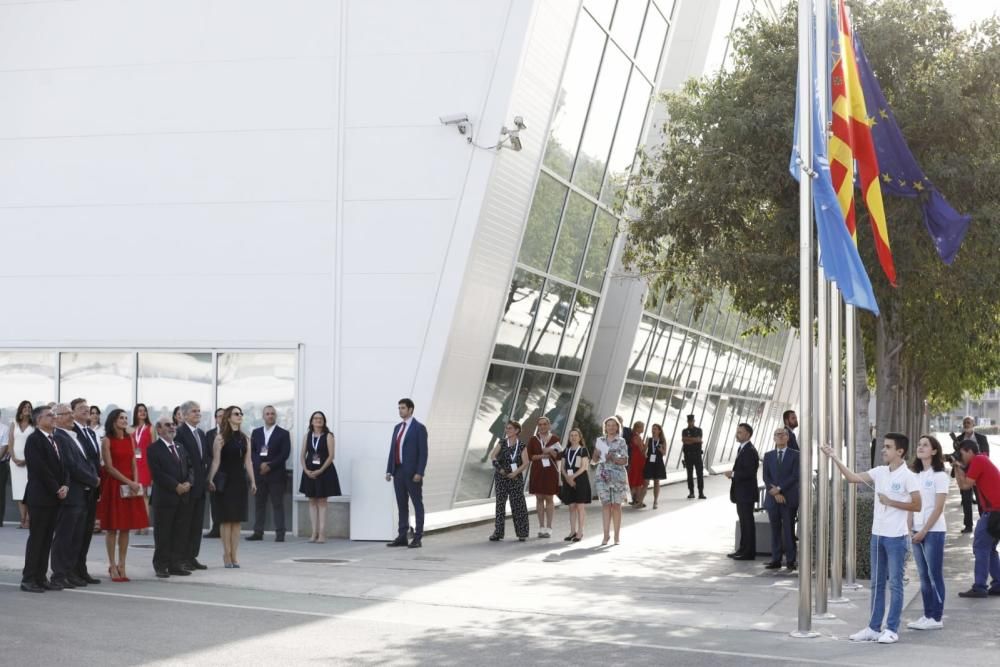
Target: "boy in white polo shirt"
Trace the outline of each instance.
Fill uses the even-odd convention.
[[[850,636],[851,641],[877,641],[886,645],[897,642],[903,599],[903,578],[908,530],[908,513],[921,511],[921,499],[917,476],[904,464],[909,439],[900,433],[889,433],[885,436],[882,451],[883,465],[862,473],[855,473],[838,460],[829,446],[824,446],[820,449],[833,461],[848,482],[865,484],[873,487],[876,493],[870,555],[872,598],[869,626]],[[888,579],[890,594],[890,603],[884,631],[882,626],[885,609],[885,587]]]

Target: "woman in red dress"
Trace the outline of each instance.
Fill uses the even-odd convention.
[[[539,523],[539,538],[551,537],[554,514],[554,497],[559,491],[560,479],[557,464],[562,448],[558,436],[550,432],[551,422],[546,416],[540,416],[537,421],[537,433],[530,440],[526,451],[530,461],[529,493],[535,495],[537,512]]]
[[[97,509],[97,517],[106,533],[106,545],[109,561],[109,574],[113,582],[129,581],[125,567],[129,538],[129,531],[133,529],[143,529],[149,526],[148,515],[143,502],[143,486],[139,483],[134,441],[128,434],[128,415],[123,409],[111,410],[105,425],[105,436],[102,440],[102,452],[103,464],[101,494]]]
[[[643,473],[645,464],[643,435],[645,426],[644,422],[638,421],[633,424],[631,438],[629,446],[628,483],[631,491],[632,499],[631,505],[635,508],[644,508],[643,498],[645,494],[646,484]]]
[[[142,495],[147,516],[149,512],[149,497],[152,487],[152,481],[147,461],[147,449],[154,439],[154,428],[149,418],[147,406],[139,402],[134,408],[131,427],[130,425],[128,433],[132,438],[139,484],[143,486]],[[148,528],[143,528],[138,531],[139,536],[148,534]]]

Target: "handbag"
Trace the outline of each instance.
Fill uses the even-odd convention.
[[[129,484],[120,484],[120,498],[130,498],[135,496]]]
[[[215,487],[215,493],[220,493],[224,491],[226,485],[227,477],[226,473],[222,471],[218,471],[212,481]]]

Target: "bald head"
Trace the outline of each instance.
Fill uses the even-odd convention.
[[[69,404],[65,403],[56,403],[52,409],[53,414],[55,418],[56,426],[63,429],[72,430],[73,424],[73,412]]]

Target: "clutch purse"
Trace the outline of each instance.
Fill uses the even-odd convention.
[[[130,498],[135,496],[130,485],[126,484],[120,484],[120,494],[121,498]]]

